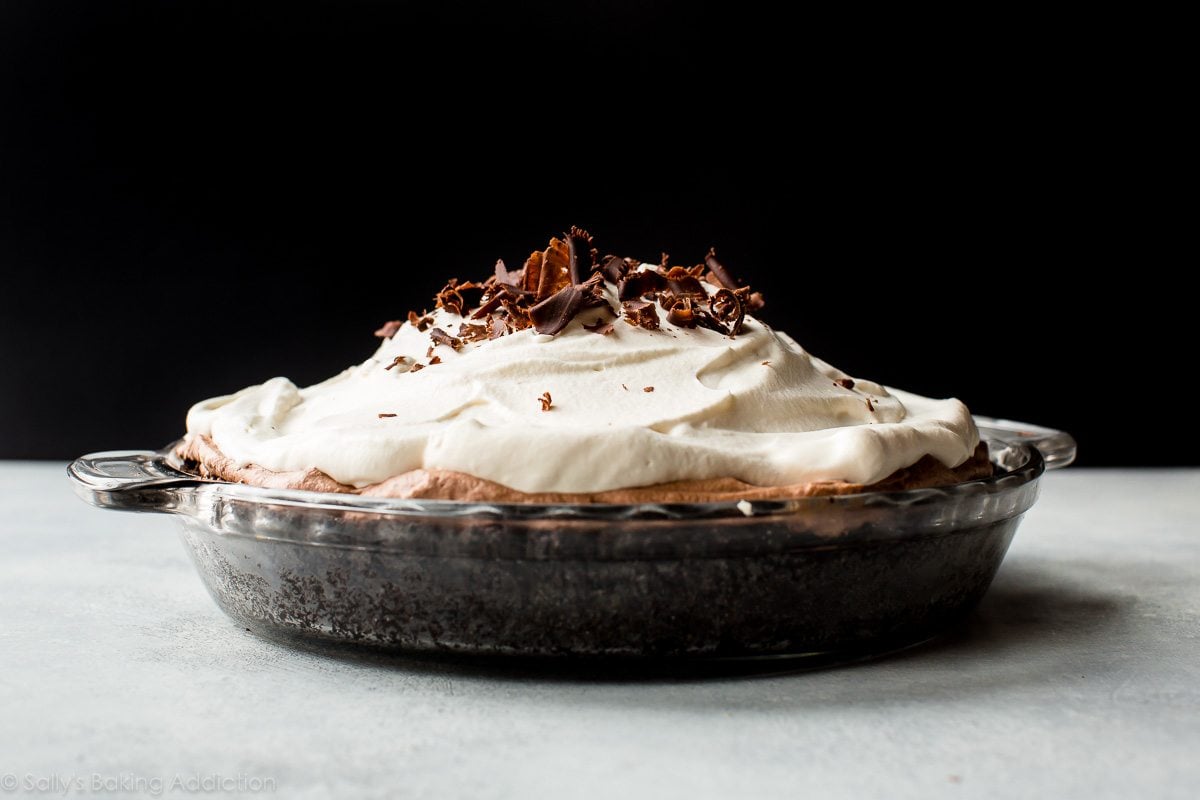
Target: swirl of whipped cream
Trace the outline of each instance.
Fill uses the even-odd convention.
[[[686,480],[732,477],[760,487],[832,480],[869,485],[929,454],[951,468],[969,459],[979,439],[967,407],[955,399],[934,400],[855,378],[850,389],[847,375],[805,352],[792,338],[747,315],[742,332],[733,338],[709,329],[676,327],[663,319],[660,330],[648,330],[617,319],[608,335],[586,330],[583,325],[613,318],[607,309],[582,311],[560,334],[549,336],[527,329],[493,339],[432,349],[441,362],[429,364],[430,333],[405,323],[368,361],[303,390],[282,377],[195,405],[187,417],[188,436],[208,435],[230,459],[276,471],[318,469],[340,482],[360,488],[415,469],[455,470],[526,492],[594,492]],[[465,319],[444,309],[435,311],[433,325],[453,334]],[[620,308],[612,284],[603,285],[608,301]],[[546,412],[539,398],[548,391],[553,402]]]

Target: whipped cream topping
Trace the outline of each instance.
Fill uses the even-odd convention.
[[[187,415],[188,436],[208,435],[230,459],[276,471],[318,469],[340,482],[359,488],[417,468],[462,471],[525,492],[593,492],[685,480],[731,477],[763,487],[832,480],[869,485],[929,454],[950,468],[967,461],[979,439],[968,409],[956,399],[934,400],[853,378],[809,354],[789,337],[749,315],[736,338],[709,329],[676,327],[663,318],[660,330],[648,330],[617,319],[608,335],[583,328],[614,316],[602,306],[583,311],[554,337],[527,329],[454,348],[444,344],[432,347],[439,362],[430,364],[431,335],[406,322],[369,360],[321,383],[302,389],[282,377],[195,405]],[[453,335],[465,319],[441,307],[432,313],[433,325]],[[613,308],[620,308],[612,283],[602,287]],[[546,392],[551,396],[550,410],[542,411]]]

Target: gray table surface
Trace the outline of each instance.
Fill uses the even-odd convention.
[[[1196,798],[1200,784],[1200,470],[1108,471],[1074,469],[1049,476],[990,593],[968,628],[942,641],[878,662],[822,671],[711,678],[604,676],[479,670],[394,659],[297,652],[258,639],[226,619],[206,595],[166,517],[94,510],[72,496],[61,464],[0,463],[0,548],[0,794],[87,795],[261,794],[288,797],[781,797],[980,798],[985,797]]]

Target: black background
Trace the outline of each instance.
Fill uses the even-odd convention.
[[[730,266],[767,295],[766,320],[848,372],[933,395],[957,395],[978,412],[1066,428],[1080,439],[1082,464],[1194,464],[1191,393],[1174,383],[1188,368],[1187,300],[1171,281],[1192,263],[1165,243],[1184,218],[1183,205],[1165,203],[1149,179],[1173,180],[1163,162],[1172,112],[1111,40],[1097,41],[1075,22],[1011,20],[935,33],[918,18],[779,23],[766,13],[670,2],[501,5],[397,2],[179,3],[6,2],[0,3],[0,262],[2,266],[0,457],[64,459],[92,450],[159,446],[179,436],[190,403],[280,374],[308,384],[368,356],[376,324],[425,305],[447,275],[486,275],[497,256],[513,265],[571,223],[592,229],[600,250],[694,264],[713,243]]]

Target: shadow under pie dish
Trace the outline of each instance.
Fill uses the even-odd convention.
[[[189,437],[162,452],[97,454],[76,460],[69,471],[81,496],[102,507],[173,513],[207,587],[224,611],[254,631],[278,637],[355,643],[411,651],[531,655],[744,657],[780,655],[849,658],[886,652],[930,637],[968,613],[986,591],[1022,515],[1033,504],[1044,463],[1069,464],[1075,447],[1066,434],[970,417],[958,401],[931,401],[850,377],[816,359],[748,313],[757,301],[713,257],[689,269],[596,257],[585,234],[575,229],[512,273],[502,266],[483,284],[448,283],[431,312],[381,327],[384,342],[374,359],[303,391],[280,379],[198,405],[189,416]],[[544,454],[528,476],[512,480],[496,471],[496,451],[527,463],[540,435],[564,442],[573,459]],[[616,403],[615,430],[577,424]],[[630,444],[662,442],[662,458],[625,457]],[[512,430],[542,430],[523,444]]]

